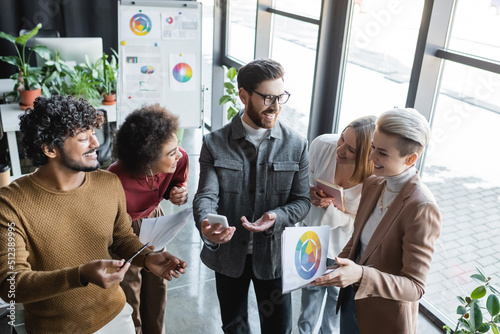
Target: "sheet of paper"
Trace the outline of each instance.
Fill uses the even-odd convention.
[[[150,242],[150,245],[155,246],[155,250],[161,250],[172,240],[192,217],[192,207],[189,207],[175,214],[153,218],[149,218],[143,219],[139,237],[141,242],[144,243]]]
[[[141,242],[145,243],[150,240],[151,233],[155,225],[157,218],[147,218],[142,220],[142,222],[140,230],[140,238]],[[146,240],[148,241],[143,241]]]
[[[144,39],[152,39],[159,40],[161,36],[161,22],[160,13],[152,11],[123,11],[122,14],[121,35],[123,39],[127,40],[139,38]]]
[[[178,39],[183,40],[196,40],[199,36],[199,31],[200,27],[199,18],[196,13],[191,14],[176,10],[166,12],[162,12],[162,38],[166,40]]]
[[[162,63],[162,51],[161,46],[144,44],[136,45],[127,45],[123,48],[124,52],[123,73],[124,92],[127,100],[131,101],[137,101],[141,104],[147,101],[163,99],[163,89],[164,85]]]
[[[305,286],[326,272],[326,263],[329,241],[330,226],[315,226],[313,227],[287,227],[282,235],[282,271],[283,293],[287,293]]]
[[[196,86],[196,81],[197,81],[196,77],[199,76],[199,70],[196,65],[195,58],[196,60],[195,54],[182,54],[171,53],[169,56],[169,74],[170,78],[169,82],[171,91],[195,91],[200,88]]]

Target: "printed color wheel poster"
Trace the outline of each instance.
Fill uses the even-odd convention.
[[[169,61],[170,91],[197,91],[196,81],[193,77],[198,75],[198,70],[195,66],[195,54],[169,54]]]
[[[323,274],[326,270],[326,263],[329,240],[330,226],[315,226],[313,227],[286,227],[282,235],[282,271],[283,293],[287,293],[300,288],[310,283]]]

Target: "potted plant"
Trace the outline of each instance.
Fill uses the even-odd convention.
[[[72,78],[71,86],[68,92],[78,98],[84,98],[90,103],[95,106],[99,105],[101,100],[101,94],[99,90],[100,84],[100,73],[97,62],[93,64],[88,57],[89,56],[85,56],[86,62],[78,65],[74,67],[74,74]]]
[[[34,99],[41,95],[41,75],[40,68],[32,67],[29,65],[29,61],[33,52],[34,52],[44,59],[49,59],[50,55],[49,49],[45,46],[37,45],[30,49],[28,55],[26,51],[26,42],[31,38],[37,34],[42,25],[39,23],[35,28],[27,33],[22,35],[17,38],[4,32],[0,32],[0,37],[9,41],[13,44],[16,50],[18,56],[1,56],[0,60],[17,67],[19,72],[13,76],[17,81],[14,87],[14,91],[19,93],[20,97],[20,105],[22,110],[32,107]]]
[[[57,50],[55,50],[54,54],[50,54],[50,58],[45,62],[41,69],[41,73],[43,78],[42,85],[42,94],[45,96],[50,96],[54,94],[63,95],[71,94],[72,90],[72,85],[75,75],[75,71],[71,67],[67,65],[65,61],[61,59]]]
[[[114,105],[116,102],[117,79],[118,77],[118,66],[117,55],[116,51],[112,49],[114,55],[111,55],[109,62],[108,59],[109,56],[104,53],[100,61],[102,64],[102,71],[100,77],[101,81],[100,90],[103,96],[102,104],[107,105]]]
[[[457,334],[476,333],[490,333],[499,334],[500,320],[500,302],[498,296],[500,293],[491,283],[491,278],[486,275],[480,268],[476,267],[479,273],[470,276],[480,284],[470,295],[462,296],[457,297],[460,303],[457,309],[456,313],[460,316],[453,333]],[[483,316],[484,307],[481,303],[486,296],[485,310],[489,313]],[[448,331],[445,333],[450,334],[453,330],[448,326],[443,327]]]
[[[224,81],[225,94],[219,100],[219,105],[223,106],[227,104],[226,108],[227,116],[227,120],[229,120],[237,114],[241,108],[241,103],[239,99],[239,92],[237,86],[236,78],[237,74],[237,70],[233,67],[228,69],[225,65],[223,67],[226,73],[226,78],[229,79]]]

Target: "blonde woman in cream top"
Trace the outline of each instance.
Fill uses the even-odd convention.
[[[328,258],[334,259],[340,252],[351,236],[353,229],[353,224],[355,216],[359,203],[361,195],[362,184],[358,184],[344,190],[345,206],[345,211],[343,212],[336,207],[333,203],[325,207],[312,206],[308,215],[304,220],[307,226],[330,226],[330,238],[328,252]],[[337,162],[337,150],[340,134],[326,134],[318,137],[313,141],[310,147],[310,169],[309,180],[311,188],[315,188],[317,177],[331,183],[335,183],[334,179]]]
[[[318,226],[323,225],[330,226],[330,235],[327,265],[332,265],[335,257],[343,248],[351,236],[355,217],[361,196],[362,182],[372,173],[373,167],[368,158],[370,150],[371,140],[375,126],[375,116],[369,116],[360,118],[352,122],[339,134],[327,134],[319,136],[311,143],[309,155],[310,162],[309,171],[310,194],[312,205],[309,213],[305,220],[305,224],[309,226]],[[323,307],[323,300],[326,294],[326,302],[324,307],[320,333],[334,333],[339,331],[339,317],[335,312],[339,288],[331,286],[332,287],[307,287],[302,290],[302,301],[301,314],[298,321],[299,334],[312,333],[316,325]],[[344,187],[345,210],[341,211],[334,205],[333,200],[315,187],[317,178]]]

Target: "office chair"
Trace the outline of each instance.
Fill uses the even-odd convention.
[[[111,158],[112,149],[111,136],[112,136],[110,126],[108,120],[107,113],[105,109],[99,109],[103,114],[105,120],[100,129],[95,129],[96,135],[98,140],[100,144],[99,148],[96,149],[98,157],[97,158],[98,162],[102,165]]]

